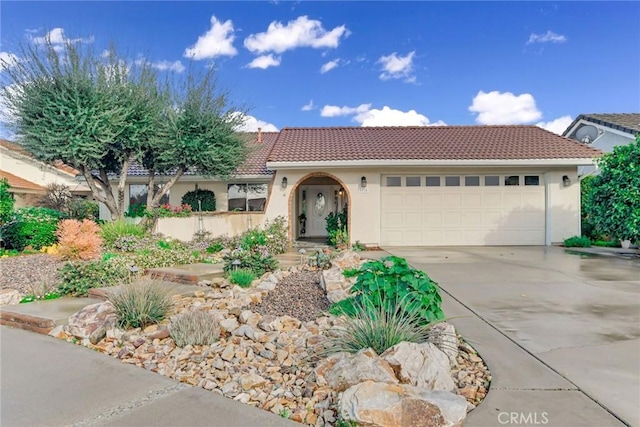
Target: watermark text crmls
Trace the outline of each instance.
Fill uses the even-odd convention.
[[[549,420],[547,412],[502,412],[498,413],[498,422],[503,425],[544,425],[548,424]]]

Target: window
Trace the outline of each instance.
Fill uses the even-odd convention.
[[[148,193],[148,184],[129,184],[129,206],[146,206]],[[160,199],[160,205],[169,203],[169,192]],[[162,186],[156,183],[156,191],[158,191]]]
[[[388,187],[400,187],[401,185],[401,177],[387,177],[386,179],[386,183]]]
[[[520,183],[519,176],[515,176],[511,175],[513,176],[505,176],[505,181],[504,179],[505,185],[506,186],[516,186],[520,185]]]
[[[437,187],[441,185],[440,182],[440,177],[438,176],[427,176],[426,179],[426,186],[431,187]]]
[[[500,177],[498,176],[485,176],[484,179],[485,186],[499,186],[500,184]]]
[[[465,186],[469,187],[470,186],[479,186],[480,184],[480,177],[478,176],[466,176],[465,179]]]
[[[539,176],[525,176],[524,178],[524,182],[525,186],[536,186],[540,185],[540,181]]]
[[[250,184],[243,183],[239,184],[228,184],[228,211],[255,211],[259,212],[264,211],[266,203],[268,191],[268,184],[260,183]]]
[[[421,185],[421,177],[417,176],[418,177],[406,177],[406,186],[409,187],[420,187]]]
[[[445,186],[460,186],[460,177],[458,176],[449,176],[445,177]]]

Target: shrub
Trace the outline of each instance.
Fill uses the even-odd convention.
[[[251,251],[240,249],[234,250],[223,256],[224,266],[224,271],[227,272],[238,269],[247,269],[251,271],[258,277],[269,271],[275,271],[278,267],[278,262],[276,258],[271,255],[265,247],[256,247]],[[234,265],[234,261],[238,262]]]
[[[119,291],[109,294],[108,299],[114,305],[118,326],[125,328],[143,328],[151,324],[158,323],[164,319],[173,305],[171,296],[168,290],[160,282],[148,280],[131,283],[122,286]]]
[[[114,221],[106,222],[101,226],[101,235],[106,247],[112,248],[116,240],[121,237],[130,236],[141,238],[147,236],[147,233],[143,227],[138,224],[129,223],[123,220],[118,220]]]
[[[193,211],[202,211],[211,212],[216,210],[216,200],[215,195],[212,191],[204,189],[197,189],[192,191],[187,192],[182,198],[181,203],[189,205]]]
[[[327,243],[333,246],[340,245],[348,243],[348,232],[347,228],[348,220],[348,216],[346,208],[341,212],[331,212],[326,218]]]
[[[80,220],[87,219],[94,220],[98,220],[99,216],[99,207],[98,203],[79,197],[75,197],[69,202],[68,209],[68,213],[70,218]]]
[[[65,264],[58,270],[58,274],[60,281],[58,288],[61,294],[75,296],[86,296],[91,288],[112,286],[129,282],[135,276],[131,270],[131,266],[124,257],[113,257],[106,260],[92,261],[81,261],[69,262]]]
[[[38,250],[45,246],[50,246],[56,242],[56,237],[55,233],[58,222],[63,216],[61,212],[47,208],[35,207],[25,207],[15,211],[10,221],[2,225],[2,237],[6,246],[20,251],[29,246]]]
[[[288,225],[286,218],[283,216],[278,216],[272,221],[266,221],[264,226],[267,236],[266,246],[272,254],[281,254],[286,252],[289,248]]]
[[[169,250],[156,246],[137,251],[130,257],[132,264],[142,270],[150,268],[167,267],[188,264],[192,264],[200,261],[200,257],[199,253],[186,248],[174,248]]]
[[[168,203],[153,209],[147,209],[143,215],[150,218],[177,217],[187,217],[191,215],[192,209],[190,205],[186,204],[177,206],[173,206]]]
[[[590,247],[591,245],[591,241],[588,237],[580,236],[574,236],[564,240],[564,246],[567,247]]]
[[[317,250],[314,254],[310,255],[308,259],[308,263],[310,267],[314,267],[323,270],[331,268],[331,260],[332,256],[331,253],[328,253],[323,250]]]
[[[355,252],[360,252],[366,250],[366,248],[360,241],[356,241],[351,247],[351,250]]]
[[[184,347],[188,345],[211,345],[218,341],[220,336],[220,326],[217,320],[209,313],[199,310],[194,310],[175,316],[171,320],[169,326],[170,335],[178,347]]]
[[[594,246],[601,247],[607,247],[616,248],[621,247],[621,245],[620,241],[616,240],[599,240],[592,242],[593,247]]]
[[[237,269],[228,271],[228,276],[231,283],[240,286],[244,288],[249,287],[256,278],[255,274],[251,270],[245,269]]]
[[[331,354],[339,352],[355,353],[362,349],[371,348],[379,355],[388,349],[401,342],[423,343],[429,340],[430,332],[430,325],[425,325],[419,312],[415,311],[410,312],[405,309],[407,305],[400,301],[386,302],[382,300],[377,302],[365,296],[353,303],[350,313],[339,313],[349,316],[342,319],[341,323],[331,329],[324,344],[323,354]],[[390,311],[384,307],[392,307]]]
[[[424,272],[411,268],[405,259],[393,256],[389,256],[377,261],[369,261],[361,267],[357,276],[357,280],[350,290],[352,296],[333,305],[330,309],[331,314],[348,314],[355,315],[357,307],[362,304],[363,298],[368,298],[375,304],[384,304],[384,309],[389,313],[393,313],[398,309],[393,304],[402,304],[405,311],[411,315],[415,314],[422,324],[426,324],[443,319],[444,315],[441,308],[441,298],[437,284]]]
[[[225,248],[224,247],[221,243],[215,242],[217,243],[213,243],[206,248],[206,252],[209,253],[216,253],[221,251]]]
[[[58,228],[56,232],[58,239],[58,245],[55,251],[59,257],[64,260],[89,260],[99,257],[102,243],[102,239],[99,234],[100,228],[95,222],[86,219],[81,222],[77,220],[63,220],[58,224]]]
[[[25,297],[21,299],[20,303],[24,303],[42,300],[46,300],[59,298],[61,295],[56,290],[55,274],[50,271],[33,271],[34,275],[27,273],[27,276],[29,280]]]
[[[12,195],[9,190],[11,188],[6,178],[2,178],[0,181],[0,225],[10,220],[13,214],[14,206],[14,199]]]
[[[267,242],[267,232],[259,229],[251,229],[241,235],[240,247],[246,251],[250,251],[259,246],[266,246]]]
[[[130,203],[127,210],[124,214],[125,217],[135,218],[144,217],[146,212],[146,204],[139,202],[132,202],[134,203]]]

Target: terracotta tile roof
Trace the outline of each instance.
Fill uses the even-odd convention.
[[[566,135],[568,131],[574,127],[580,120],[583,120],[632,134],[632,135],[640,131],[640,113],[598,113],[596,114],[581,114],[572,122],[563,135]]]
[[[33,155],[27,151],[21,146],[17,144],[4,140],[0,139],[0,146],[5,148],[9,150],[30,158],[35,159]],[[79,174],[80,172],[74,168],[60,161],[57,161],[52,164],[52,166],[59,170],[74,176]]]
[[[600,151],[534,126],[437,126],[432,127],[344,127],[322,128],[283,128],[268,158],[268,162],[338,161],[343,160],[514,160],[592,158],[601,155]]]
[[[6,178],[9,184],[13,189],[20,190],[32,190],[45,192],[45,188],[37,184],[7,172],[0,170],[0,179]]]
[[[259,175],[271,176],[274,173],[266,168],[266,159],[268,154],[272,148],[278,136],[279,132],[262,132],[262,142],[257,141],[258,133],[246,133],[251,149],[247,159],[243,165],[239,167],[235,174],[236,176]],[[133,162],[128,169],[128,176],[147,176],[148,172],[143,166],[136,162]],[[186,176],[192,176],[197,175],[197,171],[190,170],[185,173]]]

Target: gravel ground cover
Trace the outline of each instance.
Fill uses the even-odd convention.
[[[0,258],[0,289],[13,289],[18,290],[22,295],[30,293],[31,287],[45,282],[52,286],[56,284],[58,280],[56,272],[64,263],[52,255],[44,254],[35,254],[33,255],[25,255]]]
[[[320,271],[299,271],[288,276],[278,283],[274,291],[268,293],[261,303],[251,306],[252,310],[262,315],[272,314],[270,315],[281,316],[288,315],[296,318],[304,322],[314,320],[326,312],[327,312],[331,304],[320,286]]]

